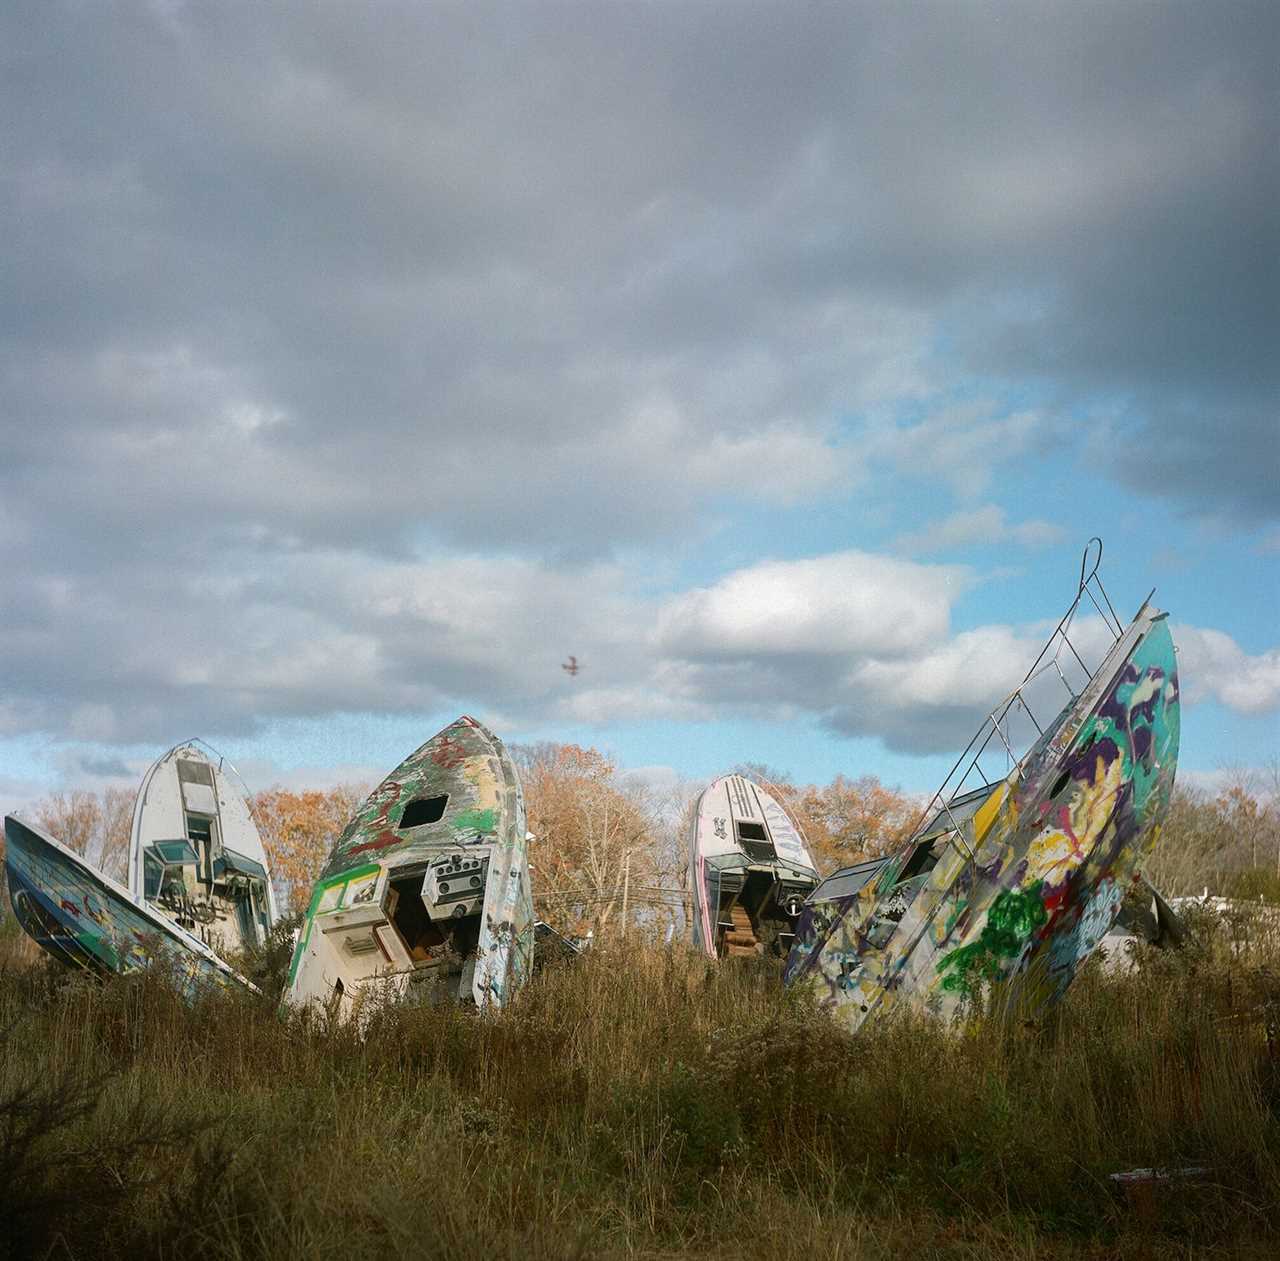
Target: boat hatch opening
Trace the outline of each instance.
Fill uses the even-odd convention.
[[[926,841],[917,845],[912,854],[903,867],[895,886],[900,886],[927,873],[937,864],[939,857],[932,842]]]
[[[216,793],[212,767],[205,763],[179,758],[176,764],[184,805],[187,810],[198,814],[217,815]]]
[[[893,932],[927,881],[929,873],[939,860],[934,841],[925,841],[916,845],[892,888],[877,906],[867,934],[868,945],[879,950],[886,946]],[[941,844],[937,844],[938,850],[945,847]]]
[[[753,924],[758,925],[770,909],[772,896],[775,889],[775,879],[771,872],[749,871],[747,875],[735,903],[747,912]],[[721,919],[727,918],[722,906]]]
[[[776,853],[763,824],[754,822],[738,821],[736,826],[740,844],[753,861],[772,861],[776,859]]]
[[[399,825],[401,829],[415,828],[438,822],[443,818],[448,800],[448,794],[431,797],[413,799],[405,806]]]
[[[390,881],[385,907],[388,916],[410,958],[416,964],[427,963],[433,956],[433,950],[444,943],[445,935],[432,920],[420,894],[421,874],[416,873]]]
[[[215,847],[216,821],[213,817],[185,812],[184,819],[187,837],[192,843],[200,857],[200,879],[209,885],[213,882],[212,853]]]

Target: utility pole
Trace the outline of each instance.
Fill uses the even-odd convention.
[[[622,908],[622,936],[626,938],[628,927],[629,874],[631,849],[628,849],[624,856],[623,893]]]

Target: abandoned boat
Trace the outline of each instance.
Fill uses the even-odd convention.
[[[194,991],[203,980],[254,987],[222,957],[264,943],[276,916],[266,855],[250,810],[247,789],[227,760],[202,742],[194,739],[171,748],[148,769],[134,802],[127,890],[38,826],[11,816],[5,818],[6,868],[15,918],[41,947],[64,963],[102,973],[127,972],[156,962],[173,969],[184,991]]]
[[[691,926],[694,945],[714,957],[754,955],[766,952],[786,956],[794,937],[797,918],[817,882],[817,871],[803,839],[783,808],[764,788],[741,775],[733,774],[717,779],[702,793],[693,811],[688,878],[692,904]]]
[[[92,866],[36,824],[7,815],[4,821],[6,875],[12,908],[19,925],[41,948],[64,964],[100,974],[125,973],[155,965],[168,970],[184,993],[191,996],[206,984],[255,988],[202,941]]]
[[[224,757],[198,739],[176,745],[154,763],[144,776],[135,802],[130,843],[129,882],[131,894],[223,957],[264,944],[277,916],[266,851],[252,815],[248,792],[236,771]]]
[[[340,1019],[358,1016],[370,996],[427,1003],[458,1001],[487,1009],[504,1005],[529,977],[533,958],[534,920],[528,870],[524,804],[517,772],[501,741],[473,718],[463,716],[429,740],[397,767],[366,799],[340,835],[313,892],[292,963],[286,1003],[296,1006],[318,1005]]]
[[[1180,718],[1176,657],[1165,614],[1145,601],[1127,628],[1121,625],[1097,575],[1102,543],[1090,540],[1075,598],[1021,685],[990,714],[924,813],[921,824],[897,854],[834,872],[811,893],[784,974],[785,984],[808,987],[852,1029],[898,1005],[952,1017],[965,1004],[989,998],[1000,981],[1000,1000],[1027,1015],[1060,997],[1117,918],[1124,898],[1146,895],[1141,872],[1168,807],[1177,761]],[[1093,602],[1111,645],[1091,674],[1071,635],[1082,642],[1098,634],[1098,626],[1074,626],[1083,599]],[[1030,699],[1037,683],[1068,691],[1066,704],[1047,727],[1036,722]],[[1039,733],[1021,759],[1014,756],[1011,736],[1016,718]],[[994,748],[1012,765],[1004,778],[988,777],[981,761]],[[1096,542],[1097,555],[1086,577],[1090,549]],[[1078,688],[1069,679],[1073,672],[1085,679]]]

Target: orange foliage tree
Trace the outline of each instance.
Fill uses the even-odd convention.
[[[367,792],[362,786],[345,784],[324,791],[312,790],[297,792],[277,786],[256,793],[252,798],[253,812],[269,859],[272,875],[283,905],[294,911],[305,909],[316,881],[335,840]]]
[[[810,786],[798,791],[789,804],[808,840],[815,862],[823,873],[864,859],[877,857],[893,851],[904,841],[917,821],[922,805],[920,801],[882,783],[874,776],[867,775],[852,780],[838,774],[832,782],[822,787]]]

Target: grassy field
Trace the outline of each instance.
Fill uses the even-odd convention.
[[[651,1257],[771,1258],[990,1257],[1119,1258],[1280,1255],[1280,943],[1258,923],[1234,928],[1206,918],[1192,948],[1174,956],[1143,952],[1135,973],[1111,977],[1090,966],[1063,1004],[1033,1028],[980,1020],[952,1033],[924,1023],[888,1022],[852,1038],[780,989],[776,971],[762,964],[715,967],[684,952],[610,942],[576,964],[545,971],[507,1013],[484,1019],[460,1010],[386,1010],[364,1036],[277,1017],[273,1001],[224,994],[186,1008],[157,976],[100,983],[31,961],[9,924],[0,942],[0,1200],[0,1250],[14,1257],[310,1258]],[[1137,1166],[1205,1166],[1206,1177],[1130,1199],[1118,1194],[1106,1175]]]

